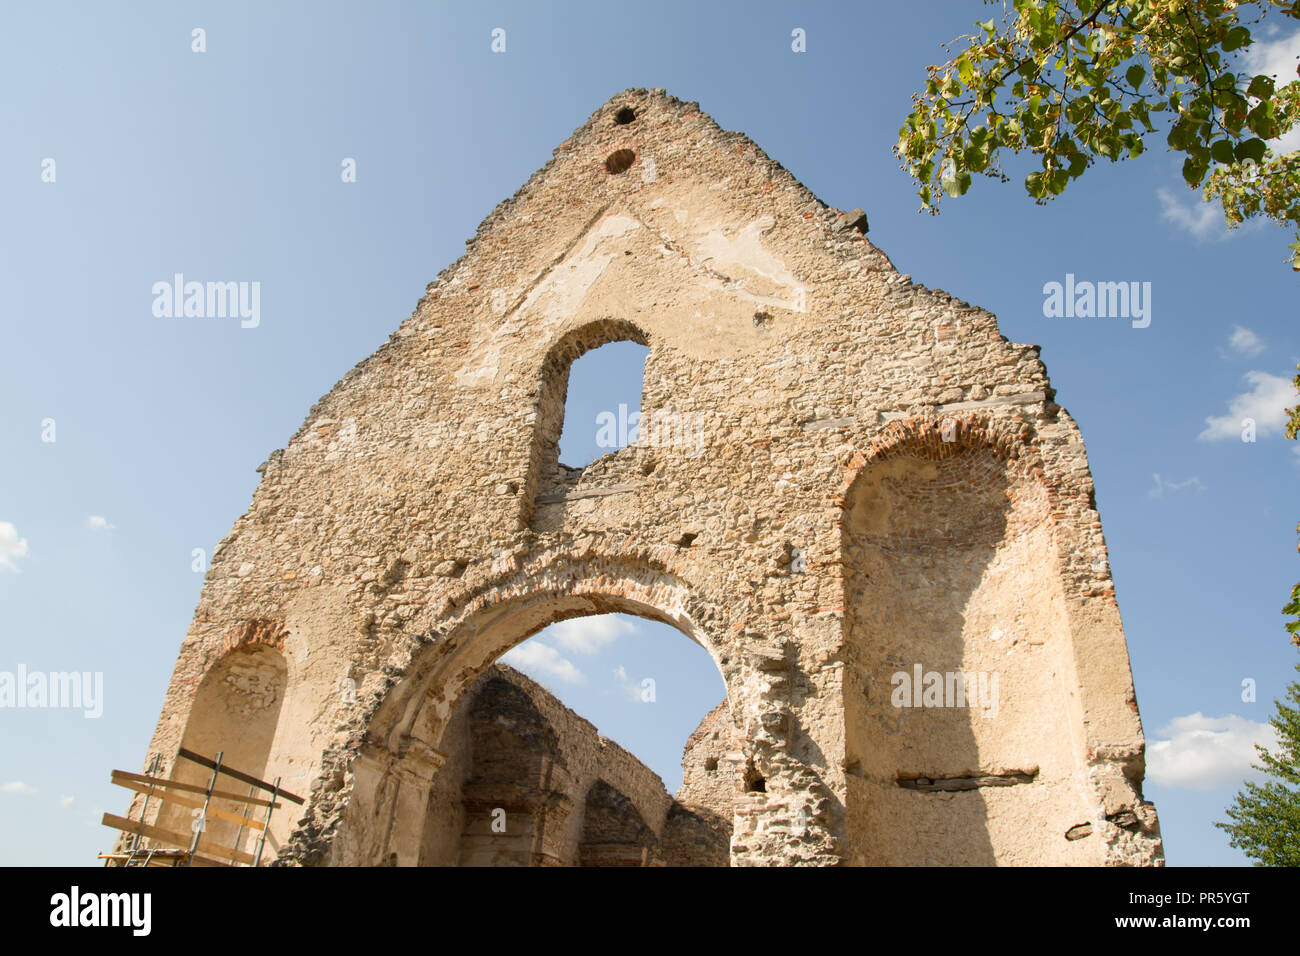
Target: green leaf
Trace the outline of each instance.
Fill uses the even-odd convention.
[[[983,148],[972,146],[963,151],[963,163],[973,172],[982,172],[987,166],[989,157],[987,148]]]
[[[1189,156],[1184,162],[1182,170],[1185,181],[1188,185],[1194,187],[1199,185],[1204,178],[1207,168],[1207,164],[1191,156]]]
[[[1251,36],[1250,32],[1246,27],[1238,25],[1228,30],[1221,45],[1223,50],[1228,51],[1232,51],[1245,46],[1251,43]]]
[[[1251,80],[1247,90],[1247,95],[1259,99],[1266,99],[1271,97],[1274,93],[1275,85],[1271,77],[1264,75],[1257,75]]]
[[[964,54],[956,61],[958,71],[958,75],[963,83],[968,85],[973,81],[974,75],[974,68],[969,57]]]
[[[1144,101],[1134,102],[1130,108],[1130,112],[1141,121],[1147,131],[1154,131],[1154,127],[1150,121],[1148,107]]]
[[[1230,164],[1235,160],[1233,147],[1230,141],[1226,139],[1219,139],[1212,144],[1211,151],[1211,155],[1215,162],[1222,164]]]
[[[1135,90],[1139,90],[1145,78],[1145,69],[1140,65],[1135,64],[1126,71],[1126,78],[1130,86]]]
[[[1262,139],[1252,138],[1241,142],[1234,149],[1234,159],[1239,162],[1250,160],[1256,163],[1262,163],[1268,147]]]
[[[964,168],[953,172],[942,179],[943,189],[951,196],[956,197],[964,194],[971,186],[971,173]]]

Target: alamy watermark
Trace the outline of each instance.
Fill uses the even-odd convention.
[[[176,273],[170,283],[164,280],[153,283],[151,291],[153,295],[152,314],[159,318],[241,318],[241,328],[256,328],[260,323],[260,281],[185,281],[183,273]]]
[[[629,412],[626,404],[620,402],[617,413],[605,410],[596,415],[596,443],[599,448],[613,449],[629,446],[683,449],[691,459],[703,454],[711,427],[710,419],[718,418],[695,413],[661,410],[646,414]]]
[[[1076,281],[1074,274],[1068,273],[1064,283],[1052,281],[1043,286],[1044,301],[1043,314],[1049,318],[1114,318],[1131,319],[1132,328],[1147,328],[1151,321],[1151,282],[1108,282]]]
[[[28,671],[26,665],[20,664],[15,672],[0,671],[0,709],[82,709],[84,718],[95,719],[102,715],[103,703],[103,672],[56,672]]]
[[[924,671],[923,665],[916,663],[911,673],[897,670],[891,677],[891,703],[896,708],[916,707],[921,708],[952,708],[979,707],[986,718],[997,716],[999,706],[998,677],[997,672],[950,672]]]
[[[69,892],[53,894],[50,899],[51,910],[49,918],[50,925],[57,928],[96,927],[115,927],[130,928],[134,936],[149,936],[151,931],[151,894],[147,892],[82,892],[78,885],[71,885]]]

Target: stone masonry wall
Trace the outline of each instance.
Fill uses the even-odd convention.
[[[611,99],[556,150],[554,158],[485,220],[462,257],[430,284],[411,317],[312,408],[299,432],[266,460],[253,502],[216,551],[150,749],[173,756],[196,713],[198,684],[252,625],[281,634],[287,692],[264,765],[311,794],[300,819],[279,822],[280,863],[418,862],[425,811],[448,753],[442,741],[458,701],[498,656],[551,621],[618,610],[670,623],[708,650],[726,682],[734,752],[746,786],[734,814],[733,865],[960,862],[1159,863],[1155,813],[1141,796],[1144,741],[1082,438],[1052,389],[1035,347],[1007,342],[991,313],[909,279],[863,234],[861,218],[827,207],[750,141],[662,91],[629,90]],[[652,440],[619,450],[582,469],[562,468],[556,454],[570,362],[587,349],[623,338],[648,344],[642,413],[661,424]],[[929,661],[934,640],[948,669],[1003,667],[979,642],[993,625],[1024,636],[1005,666],[1017,701],[989,719],[970,712],[930,722],[884,709],[896,661]],[[1035,782],[946,796],[899,786],[932,773],[985,776],[1037,764]],[[929,528],[926,510],[949,491],[966,503]],[[1064,821],[1090,824],[1092,836],[1062,849]],[[937,634],[907,616],[925,590]],[[921,835],[908,845],[889,842],[884,824]],[[961,435],[961,455],[943,451],[944,435]],[[979,621],[963,619],[965,597],[977,600]],[[865,515],[888,501],[898,520]]]
[[[509,667],[495,664],[465,694],[441,741],[448,758],[435,780],[448,782],[431,791],[419,857],[420,865],[727,865],[730,830],[730,800],[723,824],[720,813],[704,827],[696,806],[682,806],[665,791],[662,779],[533,681]]]

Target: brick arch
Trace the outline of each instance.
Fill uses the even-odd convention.
[[[283,620],[279,618],[255,618],[240,621],[230,628],[219,633],[214,639],[195,642],[189,652],[191,656],[185,675],[176,674],[173,679],[186,689],[188,697],[192,701],[200,685],[213,670],[234,651],[264,646],[279,652],[291,667],[292,661],[286,650],[286,642],[289,636]],[[187,648],[182,646],[182,654],[187,653]]]
[[[518,558],[501,562],[497,575],[445,607],[436,634],[419,642],[405,663],[388,671],[365,713],[355,712],[349,726],[365,728],[326,755],[323,774],[336,782],[313,796],[313,812],[328,812],[327,803],[343,810],[329,850],[317,845],[300,861],[315,862],[327,851],[332,862],[370,863],[407,858],[390,848],[417,846],[418,838],[403,829],[419,825],[431,782],[445,760],[438,747],[462,697],[501,655],[550,624],[575,617],[619,612],[669,624],[707,650],[722,674],[730,698],[740,670],[727,655],[728,644],[717,626],[725,619],[692,583],[647,561],[588,554],[575,561],[562,551],[549,551],[529,561]]]
[[[620,612],[673,626],[708,652],[730,688],[727,643],[718,627],[725,616],[689,582],[646,556],[616,557],[590,552],[575,560],[563,551],[552,550],[530,558],[511,556],[499,560],[495,575],[448,598],[438,623],[439,639],[417,649],[399,677],[390,680],[368,723],[368,741],[401,751],[421,711],[431,705],[436,718],[426,732],[438,735],[462,693],[500,656],[551,624],[570,618]]]
[[[1042,480],[1044,476],[1041,458],[1031,444],[1032,429],[1026,422],[1014,421],[1010,422],[971,416],[962,418],[950,417],[935,420],[907,419],[893,422],[874,436],[866,447],[856,450],[844,469],[844,475],[835,502],[841,508],[846,507],[849,493],[871,466],[894,458],[911,457],[944,460],[976,448],[988,448],[1017,470]]]
[[[1041,511],[1046,523],[1052,528],[1058,574],[1088,582],[1081,596],[1101,598],[1111,605],[1116,603],[1107,547],[1099,530],[1092,476],[1046,467],[1035,425],[1022,419],[997,419],[970,415],[961,417],[949,416],[939,419],[906,419],[892,422],[863,447],[855,449],[842,470],[841,484],[832,499],[833,520],[842,540],[854,492],[874,466],[902,458],[942,461],[979,449],[987,450],[1005,462],[1008,480],[1042,495]],[[945,431],[954,440],[944,441]]]
[[[633,867],[646,866],[658,850],[659,840],[631,799],[603,779],[597,779],[588,790],[583,807],[583,826],[578,849],[578,865],[585,867]]]
[[[995,864],[1006,852],[1007,836],[994,821],[1007,792],[985,782],[1002,779],[1032,788],[1041,804],[1030,815],[1034,825],[1050,831],[1066,827],[1062,820],[1085,811],[1078,784],[1078,766],[1087,758],[1059,716],[1077,705],[1080,687],[1074,672],[1075,645],[1069,621],[1066,572],[1060,498],[1047,479],[1031,425],[1016,420],[954,419],[896,422],[853,458],[839,499],[846,649],[846,755],[851,769],[846,803],[849,834],[860,864],[921,865],[939,860],[966,865]],[[922,675],[953,689],[924,702],[919,691],[895,691],[922,683]],[[943,806],[925,795],[934,779],[962,794]],[[901,831],[885,827],[885,820],[901,821]]]

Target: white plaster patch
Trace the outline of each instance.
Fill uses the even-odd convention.
[[[634,217],[616,214],[607,217],[587,236],[581,247],[555,268],[529,293],[521,308],[521,312],[539,303],[547,319],[558,320],[573,315],[579,308],[592,287],[618,252],[596,252],[604,240],[619,238],[642,226]]]
[[[758,304],[804,312],[808,289],[780,259],[763,246],[760,236],[776,224],[772,216],[764,216],[736,231],[713,228],[706,231],[697,228],[691,238],[699,264],[730,273],[738,269],[778,286],[781,295],[762,295],[753,293],[743,287],[743,279],[739,279],[726,287],[727,292]],[[685,217],[679,209],[676,215],[681,222]]]

